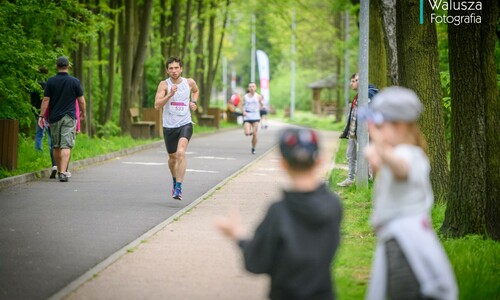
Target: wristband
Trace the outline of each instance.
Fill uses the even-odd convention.
[[[39,114],[39,118],[45,119],[44,118],[44,116],[40,115]]]
[[[195,104],[196,105],[197,105],[197,101],[190,101],[190,102]]]

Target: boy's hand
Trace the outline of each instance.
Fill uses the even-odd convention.
[[[243,239],[244,235],[244,231],[242,226],[240,213],[237,211],[233,211],[226,217],[217,217],[214,222],[216,227],[226,236],[232,239],[237,240]]]

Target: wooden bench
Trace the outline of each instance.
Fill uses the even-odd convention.
[[[153,108],[143,108],[145,107],[141,108],[141,119],[142,121],[146,121],[155,122],[154,135],[153,137],[163,137],[163,131],[162,114],[162,110],[157,110]]]
[[[131,134],[132,138],[137,139],[147,139],[155,137],[155,121],[143,121],[139,120],[139,108],[130,108],[129,111],[131,118]]]
[[[218,129],[220,125],[221,114],[222,112],[220,108],[208,108],[206,114],[202,114],[198,116],[198,124],[202,126],[216,127]]]

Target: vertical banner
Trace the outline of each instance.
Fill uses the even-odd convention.
[[[269,111],[270,97],[269,80],[270,76],[269,67],[269,60],[267,55],[264,51],[260,50],[257,50],[256,53],[259,73],[261,94],[263,96],[264,100],[263,100],[266,107]]]

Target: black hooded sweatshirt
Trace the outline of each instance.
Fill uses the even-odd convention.
[[[253,273],[264,273],[269,274],[271,278],[270,299],[285,299],[289,300],[298,299],[312,299],[316,300],[329,299],[335,299],[330,267],[340,239],[340,224],[342,216],[342,210],[338,196],[330,192],[326,185],[322,184],[316,190],[309,192],[302,192],[284,191],[283,199],[271,205],[264,219],[257,229],[252,240],[243,240],[238,242],[243,251],[246,269]]]

